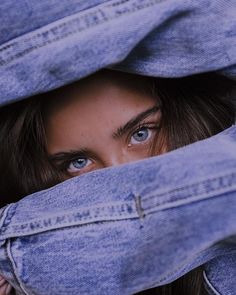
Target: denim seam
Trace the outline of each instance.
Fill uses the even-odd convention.
[[[141,196],[139,195],[137,196],[135,196],[135,202],[137,213],[140,219],[143,219],[145,216],[145,214],[141,204]]]
[[[176,188],[172,190],[168,190],[165,192],[161,194],[158,195],[160,196],[165,195],[173,191],[182,191],[184,189],[190,188],[194,185],[199,185],[209,181],[213,181],[221,179],[225,177],[231,176],[236,177],[236,171],[231,171],[230,173],[221,175],[215,176],[212,178],[208,178],[206,181],[205,179],[201,181],[195,182],[193,182],[190,184],[185,185],[178,188]],[[148,200],[149,198],[153,198],[153,195],[149,195],[142,199],[144,200]]]
[[[212,196],[220,195],[227,192],[231,192],[234,189],[236,189],[236,172],[231,172],[231,173],[212,178],[194,183],[167,191],[162,193],[158,193],[152,192],[152,194],[148,196],[142,198],[142,207],[147,213],[149,209],[150,210],[156,209],[159,210],[166,205],[173,205],[173,204],[182,202],[184,203],[179,205],[185,205],[187,200],[191,200],[192,197],[196,198],[196,201],[200,200],[199,197],[202,199],[209,198],[212,193],[215,194]],[[145,207],[145,203],[148,203],[148,201],[154,201],[156,200],[155,204],[151,204]]]
[[[102,221],[109,221],[115,218],[117,220],[136,218],[142,219],[148,214],[153,214],[154,212],[179,206],[188,204],[190,202],[197,201],[201,201],[207,198],[214,197],[224,193],[229,192],[236,188],[234,183],[227,181],[227,186],[223,181],[226,177],[234,178],[236,174],[234,172],[226,175],[212,178],[207,181],[198,182],[197,185],[208,184],[208,187],[200,186],[204,188],[193,192],[188,191],[191,190],[193,185],[189,185],[161,194],[156,194],[143,199],[144,202],[141,205],[142,197],[138,196],[134,196],[134,201],[130,202],[113,202],[109,204],[104,204],[99,206],[79,208],[78,211],[70,211],[63,215],[56,214],[43,219],[34,219],[30,222],[29,222],[2,227],[1,234],[7,238],[20,235],[36,234],[40,232],[60,227],[60,228],[75,225],[81,225],[86,223],[90,223]],[[157,202],[146,208],[143,205],[145,201],[151,199],[157,200],[162,196],[166,196],[167,200],[157,203]],[[209,186],[210,181],[214,181],[217,180],[217,184],[223,186],[223,190],[219,190],[219,188],[206,191]],[[171,199],[169,198],[170,192],[172,192]],[[176,195],[175,192],[181,193]]]
[[[113,7],[121,5],[128,2],[130,0],[121,0],[116,2],[110,5],[112,5],[112,7]]]
[[[0,47],[0,53],[3,53],[7,50],[18,46],[20,48],[19,44],[26,44],[32,41],[26,48],[15,54],[11,55],[9,54],[7,58],[4,59],[4,56],[0,56],[0,66],[4,66],[17,59],[23,57],[23,56],[47,45],[66,38],[70,36],[80,32],[85,31],[90,28],[107,22],[120,17],[124,15],[129,15],[143,9],[156,5],[156,4],[165,0],[148,0],[148,3],[136,5],[135,7],[132,7],[132,1],[135,5],[135,1],[132,0],[122,1],[112,3],[116,5],[121,5],[131,1],[128,11],[114,11],[112,16],[109,16],[109,10],[106,14],[106,9],[113,6],[112,4],[103,3],[97,7],[95,11],[90,12],[91,7],[85,15],[84,11],[83,11],[81,16],[76,17],[73,15],[71,15],[69,20],[59,24],[53,26],[45,31],[38,33],[31,37],[26,36],[32,33],[32,31],[22,36],[17,37],[18,41],[9,41],[9,44],[3,45],[3,48]],[[72,24],[73,24],[81,26],[80,28],[70,30],[69,26]],[[62,28],[69,28],[69,32],[56,32],[58,30]],[[40,42],[39,38],[42,37],[48,40]],[[49,37],[45,35],[52,34],[53,36]],[[57,20],[56,22],[59,22],[63,20],[63,17],[61,20]],[[64,36],[57,36],[62,33]],[[13,51],[17,51],[16,47]],[[42,30],[43,26],[42,28],[37,30]],[[37,42],[40,44],[35,44]],[[78,14],[81,14],[79,11]]]
[[[175,274],[180,271],[183,273],[184,272],[186,271],[184,270],[188,270],[189,272],[188,265],[188,263],[186,267],[186,261],[185,263],[180,266],[179,266],[170,272],[168,273],[163,277],[157,281],[153,284],[148,287],[148,289],[150,289],[154,287],[163,285],[163,281],[165,281]],[[164,285],[169,283],[167,283],[165,282]],[[184,264],[185,266],[183,269]],[[192,259],[191,260],[192,262]]]
[[[65,227],[70,226],[82,225],[88,223],[92,223],[100,221],[110,221],[115,218],[115,220],[120,220],[134,218],[139,218],[134,202],[131,202],[122,203],[116,204],[112,203],[112,204],[105,206],[98,206],[91,208],[92,207],[78,209],[78,212],[69,212],[63,215],[54,215],[47,218],[41,219],[36,219],[26,223],[12,225],[3,229],[2,230],[1,235],[5,238],[9,238],[15,236],[19,236],[19,234],[26,235],[32,234],[36,234],[43,231],[47,231],[52,229]],[[109,212],[101,212],[105,210]]]
[[[155,56],[151,57],[152,56],[146,56],[148,59],[148,61],[145,61],[142,56],[142,60],[138,60],[138,58],[137,57],[135,61],[138,66],[153,66],[155,60],[156,64],[157,62],[156,58]],[[216,57],[219,59],[225,58],[224,59],[228,61],[227,62],[228,65],[231,65],[232,59],[232,57],[230,60],[230,58],[227,51],[226,50],[223,54],[222,50],[218,49],[218,53],[217,51],[213,52],[211,51],[212,55],[213,53],[215,58]],[[168,64],[168,68],[169,70],[174,69],[176,69],[176,66],[171,64]],[[183,64],[182,68],[185,70],[186,70],[186,64]],[[123,65],[121,64],[122,65],[117,65],[117,68],[122,68]],[[227,67],[227,65],[224,66]],[[208,39],[211,40],[213,39]],[[161,44],[160,42],[159,44]],[[0,64],[1,66],[1,62]]]
[[[0,241],[1,239],[2,234],[1,236],[1,234],[5,232],[9,224],[10,224],[13,217],[16,211],[17,203],[13,203],[6,207],[4,214],[5,212],[4,216],[5,215],[1,226],[0,227]],[[11,209],[11,211],[9,210]],[[10,211],[10,214],[9,212]]]
[[[199,202],[201,201],[208,200],[211,198],[215,198],[228,193],[236,192],[236,183],[234,186],[230,186],[226,189],[219,191],[212,191],[209,193],[202,193],[198,195],[194,195],[194,194],[181,199],[173,200],[162,204],[154,205],[149,208],[145,208],[145,215],[148,215],[156,212],[170,209],[191,204],[195,202]]]
[[[7,209],[7,205],[5,206],[2,208],[1,207],[0,221],[0,229],[2,227],[5,219]]]
[[[159,284],[163,282],[164,281],[165,281],[175,274],[177,274],[175,273],[181,270],[182,272],[186,272],[184,271],[188,270],[188,266],[189,266],[187,261],[185,261],[185,263],[178,267],[173,270],[165,275],[165,276],[158,280],[157,284]],[[195,256],[199,255],[199,253],[195,255]],[[191,256],[191,261],[193,260]],[[185,266],[183,269],[184,264]]]
[[[160,286],[163,285],[163,280],[164,281],[165,281],[171,277],[177,272],[181,271],[183,274],[186,270],[188,273],[189,269],[189,265],[188,262],[185,262],[185,263],[180,266],[179,266],[172,271],[168,273],[163,277],[157,281],[153,284],[148,287],[149,289],[158,286],[156,285]],[[235,251],[229,251],[232,253],[236,253]],[[194,256],[196,257],[200,254],[198,253]],[[212,295],[222,295],[217,293],[215,294]],[[193,257],[191,257],[191,262],[193,261]],[[184,264],[185,266],[183,269]],[[166,282],[164,283],[165,285],[166,283]]]
[[[25,291],[24,287],[22,286],[21,282],[18,277],[16,273],[16,268],[15,264],[11,251],[11,242],[12,241],[8,240],[7,245],[5,249],[5,252],[6,256],[10,262],[10,265],[11,271],[13,275],[15,280],[14,280],[17,284],[21,291],[22,292],[26,295],[30,295],[29,293]]]
[[[6,232],[4,231],[8,228],[7,227],[10,223],[16,211],[17,204],[13,203],[14,204],[10,204],[4,207],[5,208],[1,217],[2,219],[2,223],[0,223],[0,234]],[[14,208],[12,207],[15,207],[12,211],[11,213],[10,211],[11,215],[9,213],[10,209]],[[0,236],[0,241],[1,239],[1,234]]]
[[[207,291],[211,292],[212,295],[220,295],[222,294],[218,292],[209,280],[205,271],[203,271],[203,276],[204,284],[207,290]]]
[[[7,205],[3,207],[0,215],[0,232],[1,234],[1,229],[4,228],[4,225],[8,210],[11,205]],[[0,246],[1,246],[5,243],[5,239],[2,239],[0,234]]]

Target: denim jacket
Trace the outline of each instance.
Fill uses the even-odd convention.
[[[14,286],[17,294],[43,295],[76,294],[133,294],[142,290],[170,283],[200,265],[204,265],[204,282],[209,294],[236,295],[236,125],[217,135],[161,156],[94,172],[68,180],[47,190],[38,192],[0,210],[0,273]],[[0,4],[0,101],[2,105],[70,83],[105,67],[152,76],[175,77],[216,70],[232,78],[236,78],[236,26],[235,22],[236,4],[235,0],[115,0],[94,0],[82,1],[76,0],[26,1],[2,0]]]

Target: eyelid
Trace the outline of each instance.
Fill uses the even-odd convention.
[[[144,127],[150,128],[148,127],[150,126],[155,126],[159,127],[161,120],[160,116],[159,118],[159,113],[157,110],[157,112],[150,114],[146,117],[142,119],[133,126],[130,131],[129,134]],[[159,108],[158,109],[159,111]]]
[[[126,135],[131,132],[129,131],[134,129],[139,123],[144,121],[145,120],[152,120],[152,117],[158,115],[160,112],[160,106],[158,105],[156,105],[151,108],[141,113],[134,118],[129,121],[124,125],[120,127],[113,133],[113,137],[116,138],[121,138],[121,137]]]
[[[69,162],[68,163],[66,170],[66,172],[68,172],[70,174],[78,174],[82,172],[84,170],[86,170],[86,167],[90,166],[92,162],[92,160],[86,157],[78,157],[73,160]],[[74,160],[78,160],[76,159],[80,158],[88,160],[88,162],[89,164],[84,167],[80,168],[82,169],[77,168],[75,168],[79,170],[75,171],[69,171],[70,169],[70,167]]]
[[[69,165],[72,161],[77,159],[80,158],[89,158],[89,157],[86,151],[82,150],[78,151],[68,152],[63,153],[60,155],[58,155],[58,159],[56,156],[51,159],[51,161],[59,170],[64,171],[68,169]]]
[[[128,134],[128,137],[130,137],[136,132],[143,128],[153,129],[157,129],[159,128],[159,124],[156,122],[142,122],[135,126],[134,127]]]
[[[133,147],[138,145],[139,146],[145,144],[146,144],[151,140],[153,136],[150,137],[150,138],[143,142],[141,142],[137,144],[133,144],[131,143],[132,139],[132,137],[135,133],[139,131],[143,128],[146,128],[150,130],[155,130],[154,132],[159,129],[160,125],[159,122],[155,122],[151,121],[153,122],[144,122],[140,123],[134,127],[134,129],[130,131],[128,135],[127,136],[126,141],[129,147]]]

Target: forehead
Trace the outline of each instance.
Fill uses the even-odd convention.
[[[59,93],[59,99],[58,104],[55,98],[53,103],[47,113],[46,124],[46,134],[49,145],[59,145],[64,148],[68,148],[71,143],[75,143],[75,136],[81,142],[85,137],[88,141],[91,137],[95,138],[97,135],[102,136],[111,134],[118,128],[124,124],[134,116],[154,105],[156,100],[151,95],[147,93],[145,83],[141,88],[141,80],[137,81],[137,88],[135,88],[135,80],[128,81],[119,76],[117,80],[115,76],[110,77],[106,75],[95,75],[91,77],[65,88],[62,93]]]
[[[62,107],[74,98],[80,96],[80,100],[84,96],[92,94],[94,96],[97,90],[104,90],[108,91],[109,87],[113,86],[113,91],[116,85],[116,89],[125,89],[131,93],[136,93],[148,96],[151,96],[153,92],[153,78],[137,75],[115,71],[107,70],[103,70],[96,73],[74,83],[61,88],[54,91],[48,95],[48,100],[49,102],[47,106],[49,110],[51,106],[53,110],[54,109]]]

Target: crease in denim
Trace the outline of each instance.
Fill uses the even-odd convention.
[[[14,261],[13,256],[11,252],[11,242],[9,239],[7,242],[7,245],[5,249],[6,252],[6,256],[10,262],[10,268],[11,266],[13,277],[14,275],[15,282],[18,286],[23,294],[26,295],[31,295],[33,294],[29,294],[22,285],[21,281],[20,281],[18,276],[17,273],[17,268]]]
[[[182,187],[160,194],[157,191],[146,197],[139,196],[134,197],[134,201],[124,202],[119,201],[98,205],[91,207],[85,207],[62,214],[56,214],[40,219],[33,219],[29,222],[16,224],[9,224],[9,220],[1,227],[1,239],[4,239],[16,236],[22,236],[46,231],[58,228],[68,227],[73,225],[78,226],[84,224],[92,223],[102,221],[117,221],[126,219],[143,218],[147,215],[163,210],[188,204],[194,202],[203,200],[236,190],[236,174],[233,170],[231,173],[208,179],[201,182],[197,182],[195,189],[192,190],[193,184]],[[217,186],[215,187],[210,185],[211,182],[216,182]],[[164,195],[164,200],[160,200]]]
[[[233,172],[227,174],[212,178],[208,178],[205,180],[183,186],[172,190],[168,190],[162,193],[158,193],[158,191],[154,191],[149,195],[142,198],[142,206],[146,213],[150,213],[154,210],[161,210],[169,208],[174,206],[178,206],[186,204],[190,202],[201,200],[223,194],[224,193],[230,192],[236,188],[236,171],[231,171]]]
[[[7,226],[3,226],[1,230],[1,239],[4,239],[16,236],[21,236],[38,233],[58,228],[61,228],[71,226],[77,226],[90,223],[94,223],[100,221],[106,221],[121,220],[135,218],[139,217],[137,212],[136,207],[134,202],[112,202],[114,203],[98,206],[81,208],[77,210],[72,212],[68,212],[62,215],[54,214],[56,215],[51,215],[42,219],[34,219],[30,222],[18,224],[14,224]]]
[[[115,19],[122,16],[131,14],[159,3],[166,0],[148,0],[144,3],[135,6],[136,0],[128,0],[126,1],[121,1],[107,4],[107,3],[99,5],[95,9],[91,8],[86,12],[79,12],[77,17],[74,15],[64,18],[46,26],[48,29],[41,28],[33,31],[36,32],[33,36],[29,37],[27,36],[32,34],[32,31],[22,36],[17,37],[15,41],[9,41],[0,48],[0,67],[8,64],[13,61],[49,44],[65,39],[67,37],[86,30],[101,24]],[[121,11],[119,6],[129,3],[129,7]],[[110,11],[109,8],[114,6],[118,9],[114,11]],[[71,29],[71,27],[76,26],[76,29]],[[61,22],[65,19],[69,19],[69,20]]]

